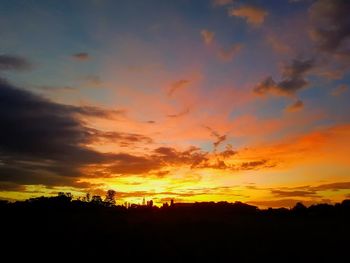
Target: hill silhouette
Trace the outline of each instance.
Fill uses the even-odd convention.
[[[350,231],[350,199],[334,205],[320,204],[307,207],[300,203],[291,209],[282,208],[261,210],[254,206],[238,202],[233,203],[223,202],[205,202],[188,204],[172,203],[159,208],[151,204],[145,205],[115,206],[113,193],[103,201],[101,197],[94,196],[89,200],[73,200],[70,194],[61,193],[56,197],[41,197],[13,203],[0,201],[2,236],[2,257],[15,259],[24,255],[27,260],[41,258],[48,254],[47,261],[60,259],[75,258],[81,261],[87,259],[96,259],[98,263],[107,257],[115,262],[219,262],[315,262],[320,261],[347,262]]]

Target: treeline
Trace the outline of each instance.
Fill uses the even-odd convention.
[[[88,208],[101,209],[108,208],[112,211],[169,211],[188,214],[189,213],[211,217],[219,215],[223,213],[230,214],[255,215],[274,215],[278,216],[297,215],[329,215],[350,214],[350,199],[346,199],[339,203],[335,203],[334,205],[325,203],[312,205],[308,207],[300,202],[296,203],[294,207],[290,208],[277,208],[259,209],[258,207],[240,202],[229,203],[225,201],[217,202],[174,203],[173,199],[169,203],[165,202],[161,207],[154,206],[152,200],[147,202],[147,204],[135,204],[125,203],[122,205],[116,205],[116,200],[117,192],[109,189],[104,197],[98,195],[90,196],[89,192],[84,198],[73,199],[72,193],[59,192],[57,196],[51,197],[43,197],[31,198],[23,201],[9,202],[5,200],[0,200],[0,209],[13,208],[17,209],[24,208],[40,208],[53,210],[66,208],[73,209],[79,209]]]
[[[49,262],[58,259],[66,261],[75,259],[79,262],[93,259],[97,262],[102,262],[104,257],[117,262],[322,262],[349,262],[348,250],[350,231],[350,199],[336,204],[318,204],[307,207],[300,203],[296,204],[293,208],[263,209],[239,202],[231,203],[225,202],[171,203],[158,207],[151,204],[123,206],[115,204],[115,192],[108,192],[105,197],[89,196],[78,200],[68,193],[60,193],[54,197],[41,197],[15,202],[0,201],[0,220],[2,244],[1,249],[2,258],[17,262],[19,256],[24,256],[26,261],[36,261],[41,258]]]

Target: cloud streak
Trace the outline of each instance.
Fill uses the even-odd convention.
[[[79,61],[86,61],[90,59],[90,55],[86,52],[79,52],[81,53],[76,53],[72,55],[72,59],[73,58]]]
[[[302,110],[304,106],[304,103],[300,100],[298,100],[296,101],[290,105],[287,106],[285,110],[288,112],[296,112]]]
[[[0,71],[10,70],[19,71],[23,71],[31,69],[32,67],[31,63],[26,59],[23,57],[15,55],[0,55]]]
[[[189,80],[181,79],[183,80],[179,80],[173,83],[172,84],[170,87],[168,94],[169,96],[173,96],[176,91],[177,93],[177,91],[186,87],[190,84],[190,81]]]

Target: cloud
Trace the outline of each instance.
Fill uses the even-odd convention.
[[[212,136],[216,138],[216,140],[213,144],[215,149],[223,142],[227,139],[227,136],[225,135],[221,135],[217,132],[211,128],[207,126],[204,127],[206,128],[210,131]]]
[[[31,69],[32,65],[30,64],[28,60],[22,57],[13,55],[0,55],[0,70],[11,70],[20,71],[27,70]]]
[[[78,186],[76,182],[82,174],[81,168],[94,164],[104,164],[124,159],[119,155],[98,152],[86,146],[101,137],[110,137],[111,134],[104,134],[86,126],[80,117],[90,117],[107,118],[116,113],[98,108],[87,106],[80,107],[56,103],[27,91],[15,87],[4,80],[0,80],[0,121],[1,125],[0,134],[0,172],[1,176],[0,181],[21,184],[65,185]],[[145,140],[145,138],[136,135],[118,134],[113,134],[114,138],[128,141]]]
[[[232,145],[229,144],[227,145],[226,146],[225,150],[224,150],[220,153],[223,158],[228,158],[232,157],[232,156],[237,154],[238,152],[234,150],[233,149]]]
[[[147,156],[134,156],[129,154],[125,154],[121,153],[116,155],[116,159],[111,166],[109,166],[107,175],[110,176],[110,173],[115,174],[123,175],[136,174],[142,174],[147,173],[153,170],[157,170],[161,168],[162,166],[160,161],[156,158],[151,158]]]
[[[139,134],[131,133],[117,132],[105,131],[101,131],[94,129],[89,129],[90,133],[91,131],[91,136],[95,137],[94,143],[101,143],[116,142],[122,147],[128,147],[137,143],[142,143],[149,144],[153,143],[153,141],[150,137]]]
[[[77,91],[77,88],[69,86],[42,86],[38,87],[38,89],[49,92],[73,92]]]
[[[312,25],[310,33],[312,38],[315,42],[319,50],[326,52],[339,52],[344,49],[348,54],[350,51],[346,45],[348,39],[349,41],[350,33],[350,18],[349,14],[350,6],[350,2],[345,0],[334,1],[332,0],[318,0],[313,3],[309,10],[310,18]]]
[[[235,169],[242,170],[251,170],[259,168],[267,167],[271,167],[271,165],[267,165],[268,161],[266,160],[257,160],[259,161],[255,161],[245,162],[241,163],[239,167]]]
[[[109,172],[107,174],[113,173],[121,175],[136,174],[145,174],[150,172],[154,173],[158,176],[164,176],[164,170],[160,170],[164,167],[169,166],[178,166],[187,165],[193,168],[198,166],[207,160],[207,153],[202,151],[198,148],[194,147],[190,147],[189,149],[182,151],[177,150],[171,147],[160,147],[152,151],[150,155],[139,156],[135,156],[128,154],[117,154],[116,157],[117,161],[113,162],[113,163],[108,169]]]
[[[76,53],[72,55],[73,58],[80,61],[85,61],[89,59],[90,57],[90,55],[88,53],[84,52],[79,52],[81,53]]]
[[[206,152],[201,151],[199,148],[195,147],[191,147],[188,149],[184,151],[179,151],[171,147],[162,147],[155,149],[154,153],[152,157],[167,165],[183,165],[181,164],[189,165],[192,167],[196,167],[200,164],[208,160],[208,156],[207,158],[208,153]]]
[[[174,118],[182,117],[183,116],[189,113],[190,111],[190,109],[189,108],[185,108],[184,110],[176,114],[168,114],[167,117]]]
[[[246,20],[246,22],[255,27],[259,26],[264,22],[265,18],[268,14],[269,13],[265,10],[259,7],[247,5],[235,8],[231,8],[229,11],[229,16],[235,16],[240,17]]]
[[[224,61],[231,61],[233,58],[235,56],[242,50],[243,46],[243,44],[233,44],[230,48],[226,49],[221,49],[218,54],[219,58]]]
[[[215,33],[211,31],[204,29],[200,31],[200,33],[204,42],[206,45],[210,45],[213,42]]]
[[[297,190],[291,191],[275,190],[271,190],[271,194],[277,197],[319,197],[321,196],[317,195],[316,191],[310,190]]]
[[[344,84],[342,84],[340,85],[331,91],[331,95],[334,96],[339,96],[345,93],[346,91],[347,93],[348,87],[348,86]]]
[[[269,93],[273,93],[277,95],[281,95],[288,96],[294,95],[297,91],[306,87],[310,83],[304,78],[315,66],[315,60],[311,59],[304,60],[294,59],[291,63],[284,66],[282,70],[282,80],[279,82],[275,82],[271,76],[268,77],[261,82],[254,88],[254,92],[259,95],[264,95]]]
[[[14,184],[16,183],[6,182],[0,182],[0,192],[5,191],[24,191],[26,190],[26,186],[22,185]]]
[[[336,191],[346,189],[350,189],[350,182],[334,182],[336,183],[323,184],[318,186],[312,187],[311,188],[316,191],[322,191],[331,190]]]
[[[345,190],[350,189],[350,182],[336,182],[334,183],[324,184],[316,186],[310,186],[310,185],[295,187],[284,187],[280,189],[253,188],[256,190],[270,190],[271,194],[276,197],[320,197],[322,196],[317,193],[319,192],[333,190],[331,191]]]
[[[302,110],[304,106],[304,104],[301,100],[297,100],[297,101],[288,106],[287,106],[285,110],[288,112],[296,112]]]
[[[171,84],[170,89],[168,93],[169,96],[172,96],[176,91],[185,87],[189,85],[188,84],[191,82],[189,80],[181,79],[183,80],[179,80]]]
[[[214,0],[212,1],[214,6],[223,6],[228,5],[234,2],[232,1],[234,0]]]
[[[314,204],[315,204],[315,201],[311,201],[298,199],[292,199],[286,198],[288,199],[269,200],[250,201],[247,203],[251,204],[264,207],[274,207],[278,208],[283,207],[290,208],[294,207],[296,203],[300,202],[307,206]]]

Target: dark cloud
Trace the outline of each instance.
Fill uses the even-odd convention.
[[[285,95],[289,96],[294,94],[301,89],[305,88],[309,83],[305,78],[308,73],[315,67],[315,61],[312,59],[303,60],[295,59],[289,64],[284,66],[282,70],[282,80],[279,82],[275,82],[271,76],[267,78],[261,82],[254,88],[254,92],[259,95],[264,95],[269,93],[273,93],[279,95]]]
[[[31,69],[32,66],[30,62],[26,59],[22,57],[13,55],[0,55],[0,70],[14,70],[18,71],[27,70]]]
[[[72,55],[73,58],[80,61],[85,61],[89,59],[90,57],[88,53],[84,52],[79,52],[81,53],[76,53]]]
[[[322,77],[331,78],[341,78],[344,73],[349,69],[350,65],[349,61],[350,55],[350,16],[348,15],[350,8],[350,2],[346,0],[318,0],[313,2],[309,10],[309,30],[311,38],[313,41],[313,49],[309,51],[309,57],[317,58],[317,61],[314,59],[301,60],[297,59],[293,60],[290,65],[285,66],[282,71],[282,80],[278,82],[271,77],[267,77],[254,88],[254,92],[259,95],[264,95],[269,93],[273,93],[279,95],[293,95],[298,91],[310,85],[306,78],[311,72]]]
[[[170,147],[159,147],[154,150],[150,154],[142,156],[137,156],[124,153],[115,154],[113,163],[106,168],[106,172],[104,174],[100,174],[97,176],[104,176],[104,175],[108,177],[112,174],[117,174],[120,176],[124,175],[137,174],[145,174],[150,173],[161,177],[169,173],[161,169],[166,166],[170,166],[187,165],[193,168],[198,167],[203,163],[207,161],[207,152],[202,152],[199,148],[193,147],[183,151],[179,151],[174,148]]]
[[[345,49],[348,53],[350,50],[346,46],[346,42],[350,37],[350,18],[349,14],[350,6],[350,2],[347,0],[319,0],[314,2],[310,8],[309,12],[312,25],[311,34],[312,39],[314,40],[317,46],[321,51],[330,52],[340,52]]]
[[[171,165],[182,164],[189,165],[192,167],[196,167],[202,163],[208,160],[208,156],[207,158],[208,153],[206,152],[201,151],[199,148],[195,147],[191,147],[187,150],[183,151],[179,151],[173,148],[169,147],[162,147],[155,149],[152,157],[167,165]]]
[[[5,191],[24,191],[26,190],[26,186],[22,185],[19,185],[15,183],[7,182],[0,182],[0,192]]]
[[[0,158],[1,162],[0,166],[1,182],[22,184],[65,185],[80,187],[84,185],[75,183],[82,174],[81,169],[87,165],[102,164],[117,162],[129,162],[133,159],[120,154],[101,153],[85,146],[98,140],[112,140],[131,143],[150,141],[150,139],[141,135],[134,134],[101,132],[86,126],[80,117],[88,117],[109,118],[113,115],[121,113],[117,111],[110,111],[94,107],[86,106],[80,107],[56,103],[27,91],[16,88],[4,80],[0,80]]]

